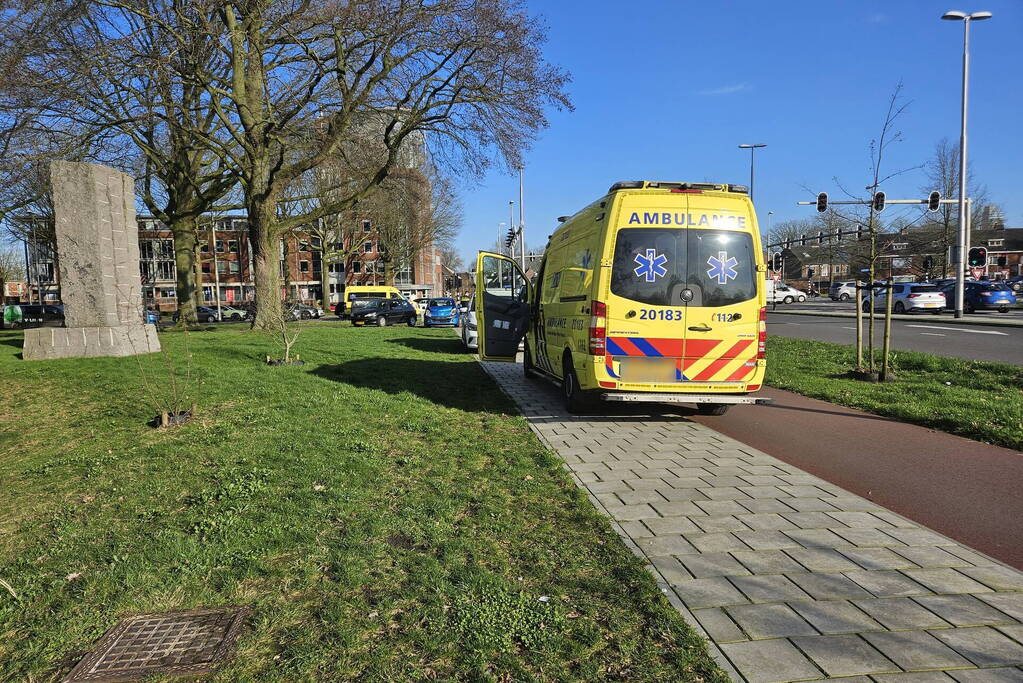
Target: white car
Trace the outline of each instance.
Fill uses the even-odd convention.
[[[478,343],[477,320],[475,309],[475,296],[470,300],[467,311],[464,307],[461,312],[461,336],[463,343],[468,351],[473,352],[478,351]]]
[[[930,312],[936,315],[941,313],[946,303],[945,296],[935,284],[919,283],[897,283],[892,285],[892,301],[893,313],[899,314],[917,312]],[[886,292],[884,288],[878,287],[873,290],[872,294],[867,296],[863,303],[863,311],[868,313],[872,305],[875,311],[884,311],[886,306]]]
[[[776,283],[771,286],[770,283],[766,290],[766,299],[767,303],[779,303],[790,304],[794,302],[805,302],[807,297],[805,293],[782,283]]]

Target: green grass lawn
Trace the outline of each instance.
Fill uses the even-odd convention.
[[[855,366],[855,347],[822,342],[771,336],[767,346],[768,367],[766,381],[768,385],[847,406],[1018,450],[1023,450],[1023,368],[1012,365],[941,357],[920,352],[898,351],[892,353],[895,381],[887,383],[870,383],[846,377],[846,373]]]
[[[211,680],[465,679],[516,680],[725,680],[697,638],[658,591],[652,579],[529,430],[525,422],[448,330],[358,329],[335,323],[306,323],[296,349],[307,365],[269,368],[261,360],[275,348],[267,338],[239,326],[204,332],[160,335],[173,358],[193,355],[191,389],[200,414],[192,424],[163,431],[145,426],[153,416],[135,359],[20,360],[21,333],[0,331],[0,375],[3,379],[0,443],[0,576],[12,585],[19,601],[0,588],[0,680],[49,680],[60,676],[122,615],[217,605],[248,605],[254,608],[235,656]],[[142,358],[155,391],[171,385],[160,354]]]

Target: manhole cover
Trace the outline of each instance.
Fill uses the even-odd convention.
[[[178,675],[205,673],[224,659],[233,646],[243,619],[248,612],[247,608],[228,607],[141,615],[125,619],[104,635],[92,652],[85,656],[63,681],[129,681],[156,673]]]

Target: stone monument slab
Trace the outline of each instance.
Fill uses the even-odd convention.
[[[25,333],[23,357],[28,360],[71,357],[124,356],[160,351],[155,325],[144,323],[139,262],[138,234],[134,204],[134,180],[131,176],[101,165],[56,160],[51,165],[51,182],[55,221],[56,244],[66,328],[29,328]]]

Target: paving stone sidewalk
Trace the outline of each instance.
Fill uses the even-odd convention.
[[[609,514],[622,538],[647,564],[668,597],[685,618],[708,636],[714,656],[736,681],[759,683],[843,677],[846,681],[1023,681],[1023,574],[853,494],[686,418],[669,407],[606,407],[595,416],[572,416],[563,410],[557,388],[542,380],[524,380],[519,364],[482,363],[516,404],[543,442],[558,453],[596,506]]]

